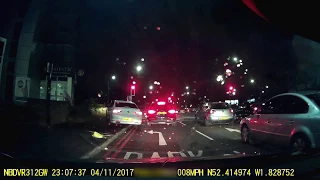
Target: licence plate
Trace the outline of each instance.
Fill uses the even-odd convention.
[[[229,118],[227,117],[221,117],[220,120],[227,120]]]
[[[133,121],[133,119],[131,118],[122,118],[122,120],[127,121]]]
[[[159,124],[166,124],[166,122],[159,122]]]
[[[159,112],[156,114],[160,115],[164,115],[168,113],[164,112]]]

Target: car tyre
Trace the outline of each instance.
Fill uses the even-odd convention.
[[[178,126],[177,125],[177,122],[173,122],[172,125],[174,127]]]
[[[209,126],[210,126],[210,125],[207,119],[205,117],[204,122],[204,126],[207,126],[205,127]]]
[[[311,146],[311,143],[309,139],[303,134],[296,134],[298,135],[294,135],[290,142],[290,150],[294,152],[306,153],[310,150]]]

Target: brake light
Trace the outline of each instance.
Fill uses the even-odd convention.
[[[159,102],[156,104],[161,105],[165,105],[165,102]]]
[[[114,109],[113,112],[114,113],[120,113],[122,111],[118,109]]]
[[[152,110],[148,110],[148,114],[153,114],[157,111]]]
[[[174,110],[171,110],[167,111],[171,114],[173,114],[177,112]]]
[[[137,113],[135,114],[142,115],[142,112],[139,111],[134,113]]]
[[[233,113],[233,109],[230,109],[230,113]]]

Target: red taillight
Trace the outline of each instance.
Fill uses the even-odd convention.
[[[230,109],[230,113],[233,113],[233,109]]]
[[[152,110],[148,110],[148,114],[153,114],[157,111]]]
[[[167,111],[171,114],[173,114],[177,112],[174,110],[171,110]]]
[[[114,109],[113,112],[114,113],[120,113],[122,111],[118,109]]]
[[[215,110],[210,110],[210,114],[214,114]]]

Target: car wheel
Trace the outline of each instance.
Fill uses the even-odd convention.
[[[142,125],[138,125],[137,126],[136,125],[137,131],[142,132],[144,131],[144,126]]]
[[[296,134],[298,135],[294,135],[290,143],[290,150],[294,152],[298,152],[305,153],[311,148],[311,143],[310,141],[305,135],[301,134]]]
[[[210,126],[210,125],[207,119],[205,117],[204,122],[204,126],[207,126],[205,127],[209,126]]]
[[[230,126],[234,126],[234,119],[233,119],[227,124]]]
[[[171,126],[176,127],[177,126],[177,122],[175,122],[171,124],[173,125]]]

